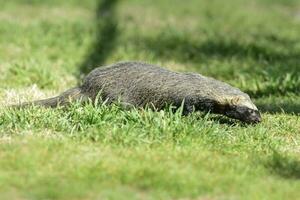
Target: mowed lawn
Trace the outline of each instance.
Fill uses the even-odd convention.
[[[146,199],[210,200],[227,199],[300,199],[300,2],[296,0],[187,0],[63,0],[0,0],[0,191],[0,199],[18,200],[22,199],[73,200],[98,199]],[[80,83],[84,75],[95,67],[125,60],[139,60],[164,66],[172,70],[198,72],[227,82],[247,92],[262,112],[263,122],[255,126],[247,125],[218,115],[195,113],[187,117],[182,117],[179,112],[140,110],[125,111],[117,105],[109,106],[101,104],[81,106],[76,103],[67,109],[54,109],[32,108],[21,110],[5,109],[6,105],[53,96]]]

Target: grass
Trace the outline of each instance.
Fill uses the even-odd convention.
[[[192,0],[185,2],[177,0],[155,1],[128,0],[124,1],[110,0],[64,0],[18,0],[8,1],[0,0],[0,84],[0,189],[1,199],[297,199],[300,194],[300,145],[300,60],[300,3],[295,0],[236,0],[220,1]],[[66,110],[56,109],[30,108],[23,110],[8,110],[5,105],[53,96],[79,83],[84,75],[97,66],[116,62],[121,60],[141,60],[160,65],[176,71],[194,71],[223,80],[249,93],[262,112],[263,122],[256,126],[246,126],[236,121],[210,114],[196,113],[186,117],[167,111],[155,112],[148,110],[124,110],[116,105],[110,106],[99,104],[82,106],[75,104]]]

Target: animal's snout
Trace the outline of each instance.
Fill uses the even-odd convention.
[[[250,118],[250,122],[253,123],[258,123],[262,121],[261,115],[260,115],[259,111],[255,110],[250,110],[249,113],[250,113],[250,117],[248,118]]]

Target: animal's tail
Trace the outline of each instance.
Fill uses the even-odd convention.
[[[34,101],[32,102],[28,102],[17,105],[9,106],[12,108],[23,108],[31,106],[35,106],[50,107],[52,108],[60,106],[66,106],[75,101],[86,101],[88,98],[82,92],[80,87],[75,87],[64,92],[60,95],[55,97],[41,100]]]

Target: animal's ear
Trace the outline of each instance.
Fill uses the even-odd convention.
[[[242,99],[241,97],[237,96],[238,97],[233,97],[230,101],[231,105],[238,105],[239,103]]]

